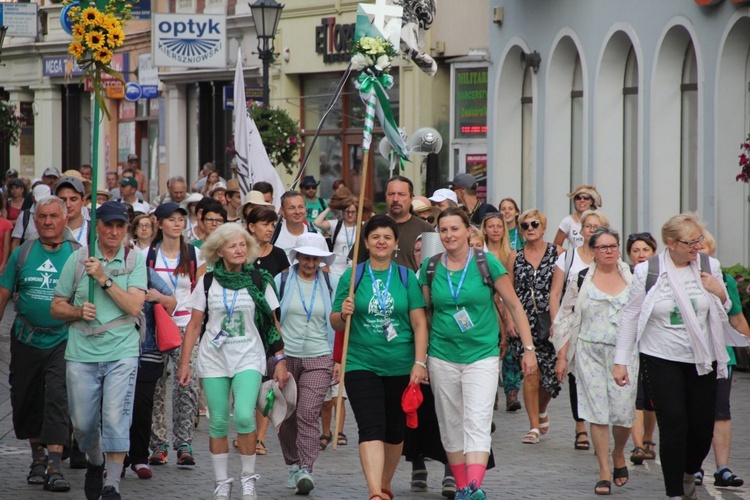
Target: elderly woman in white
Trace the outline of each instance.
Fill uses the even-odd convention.
[[[296,494],[307,495],[314,488],[313,465],[320,451],[319,434],[319,417],[326,393],[332,379],[334,367],[332,352],[334,333],[329,320],[332,307],[331,295],[332,289],[329,274],[320,266],[330,266],[337,256],[329,250],[324,237],[318,233],[303,233],[289,253],[289,259],[293,264],[290,269],[277,275],[275,279],[280,296],[281,324],[283,332],[288,370],[296,380],[298,399],[295,413],[282,424],[279,430],[279,440],[286,464],[290,466],[287,487],[294,488]]]
[[[710,449],[714,424],[717,378],[726,378],[728,355],[724,345],[746,345],[746,339],[733,331],[729,325],[726,312],[731,306],[721,275],[720,263],[714,259],[699,255],[698,246],[704,239],[702,222],[692,214],[682,214],[670,218],[662,227],[662,238],[667,248],[662,254],[636,266],[630,296],[621,318],[615,354],[615,366],[612,373],[617,384],[623,386],[637,381],[637,374],[629,372],[627,365],[635,346],[640,354],[640,364],[646,385],[654,403],[660,430],[660,456],[667,497],[696,499],[693,473],[698,472]],[[699,258],[706,265],[699,265]]]
[[[558,379],[562,381],[569,371],[577,377],[577,411],[580,417],[590,422],[592,438],[599,463],[599,479],[595,487],[595,494],[606,495],[611,493],[611,476],[617,486],[623,486],[628,480],[628,471],[625,461],[624,450],[634,418],[636,386],[619,387],[608,375],[612,371],[619,318],[628,298],[631,276],[629,268],[619,257],[619,234],[613,229],[601,227],[587,237],[587,245],[594,258],[592,264],[572,276],[563,299],[562,307],[556,316],[552,341],[558,353],[558,359],[555,369]],[[615,443],[611,456],[614,467],[613,475],[609,465],[609,428],[611,424]],[[637,355],[632,355],[628,367],[635,374],[638,369]]]

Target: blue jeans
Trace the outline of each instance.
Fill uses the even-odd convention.
[[[128,452],[130,446],[129,431],[131,426],[138,361],[138,357],[129,357],[117,361],[93,363],[87,363],[68,361],[66,368],[68,403],[75,436],[81,450],[87,452],[96,448],[101,439],[102,452]]]

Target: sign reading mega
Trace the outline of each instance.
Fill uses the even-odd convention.
[[[227,66],[226,45],[226,16],[222,15],[176,14],[160,14],[154,13],[152,17],[152,47],[155,66],[187,67],[200,68],[223,68]]]

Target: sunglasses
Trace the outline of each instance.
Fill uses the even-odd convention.
[[[652,240],[654,239],[650,232],[644,232],[642,233],[634,233],[628,236],[628,241],[647,240]]]
[[[520,228],[521,226],[522,230],[527,231],[530,227],[536,229],[540,227],[541,226],[541,222],[536,220],[529,222],[524,222],[520,223]]]
[[[584,194],[579,194],[574,197],[574,200],[578,201],[580,200],[589,201],[593,199],[590,195]]]

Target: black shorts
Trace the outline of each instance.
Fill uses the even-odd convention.
[[[9,381],[15,434],[18,439],[38,438],[41,445],[64,445],[68,443],[70,418],[68,410],[66,384],[66,363],[64,358],[67,341],[49,349],[38,349],[27,345],[16,339],[15,335],[11,334],[10,350],[11,358],[9,369]]]
[[[728,375],[726,379],[717,379],[716,409],[715,412],[715,420],[731,420],[730,401],[730,397],[732,381],[733,366],[728,366]]]
[[[649,395],[643,380],[643,370],[639,370],[636,402],[635,406],[637,410],[656,411],[652,400]]]
[[[409,375],[397,376],[380,376],[372,372],[364,370],[355,370],[345,374],[345,386],[354,415],[358,425],[359,443],[370,441],[382,441],[388,444],[400,444],[404,439],[406,417],[401,405],[402,396],[409,382]]]

